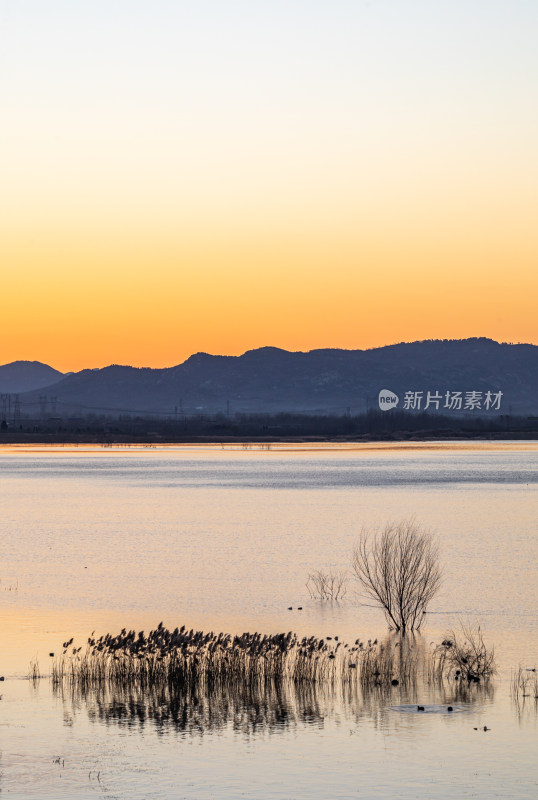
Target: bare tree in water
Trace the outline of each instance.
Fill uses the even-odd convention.
[[[363,530],[353,553],[352,562],[353,571],[363,590],[384,612],[390,627],[403,633],[420,629],[427,606],[439,589],[441,581],[438,546],[435,537],[416,523],[413,518],[396,523],[390,523],[380,530],[371,531]]]

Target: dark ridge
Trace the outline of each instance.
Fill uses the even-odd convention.
[[[0,393],[20,393],[35,390],[55,384],[64,377],[63,373],[56,370],[47,365],[37,361],[17,361],[0,366]]]
[[[305,352],[291,352],[273,347],[263,347],[234,357],[197,353],[178,366],[162,369],[138,368],[114,365],[96,370],[86,370],[67,376],[56,373],[59,378],[50,394],[56,397],[55,416],[98,414],[137,414],[173,416],[252,413],[362,414],[378,407],[378,394],[381,389],[391,389],[402,401],[406,391],[445,393],[451,391],[502,392],[502,406],[496,413],[530,415],[538,414],[538,346],[526,344],[501,344],[485,337],[461,340],[432,340],[395,344],[368,350],[321,349]],[[30,391],[20,397],[21,414],[29,417],[50,416],[50,408],[43,410],[42,391]]]

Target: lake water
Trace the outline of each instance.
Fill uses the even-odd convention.
[[[538,503],[538,444],[509,443],[326,446],[215,447],[24,447],[0,449],[1,630],[0,635],[0,791],[14,798],[290,798],[534,798],[538,796],[537,705],[532,697],[516,703],[509,693],[512,670],[538,667]],[[357,599],[352,581],[342,604],[311,600],[304,583],[313,569],[348,569],[359,530],[412,516],[439,536],[444,580],[421,635],[422,647],[430,647],[462,619],[480,623],[487,642],[495,646],[499,674],[489,688],[479,687],[461,701],[451,685],[364,693],[350,686],[282,687],[255,694],[240,686],[221,695],[193,697],[147,693],[129,697],[105,688],[91,692],[54,691],[48,678],[35,682],[25,679],[32,659],[45,675],[66,638],[82,644],[92,631],[117,633],[122,627],[149,630],[158,624],[235,633],[289,631],[350,641],[386,636],[383,613]],[[417,702],[425,705],[427,713],[414,713]]]

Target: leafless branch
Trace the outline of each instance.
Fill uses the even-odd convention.
[[[487,680],[496,673],[494,648],[486,646],[480,626],[474,626],[470,624],[460,623],[460,631],[450,631],[441,644],[436,649],[436,655],[440,665],[440,670],[446,669],[449,676],[461,680],[477,683],[483,680]]]
[[[344,598],[347,592],[347,581],[348,577],[346,572],[341,570],[325,572],[321,570],[310,573],[306,585],[311,597],[314,599],[339,601]]]
[[[417,630],[421,627],[423,616],[429,603],[438,591],[441,581],[437,543],[432,534],[416,523],[413,518],[396,523],[389,523],[381,530],[369,531],[363,530],[353,553],[352,566],[355,576],[365,592],[384,612],[390,627],[398,631]]]

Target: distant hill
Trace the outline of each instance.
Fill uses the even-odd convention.
[[[461,340],[433,340],[398,344],[367,350],[320,349],[307,352],[290,352],[270,346],[249,351],[240,356],[220,356],[198,353],[179,365],[165,369],[134,368],[114,365],[98,370],[86,370],[60,378],[50,394],[56,397],[55,413],[81,415],[92,413],[174,414],[215,413],[298,411],[336,413],[358,413],[377,407],[379,390],[387,388],[399,396],[401,410],[405,391],[423,392],[422,409],[427,392],[438,392],[444,399],[446,392],[481,392],[484,399],[487,392],[503,392],[500,413],[538,414],[538,346],[526,344],[500,344],[485,337]],[[23,414],[38,414],[40,393],[33,391],[21,397]]]
[[[64,377],[64,374],[54,369],[47,365],[37,361],[16,361],[5,365],[0,366],[0,393],[20,393],[38,389],[54,384]]]

